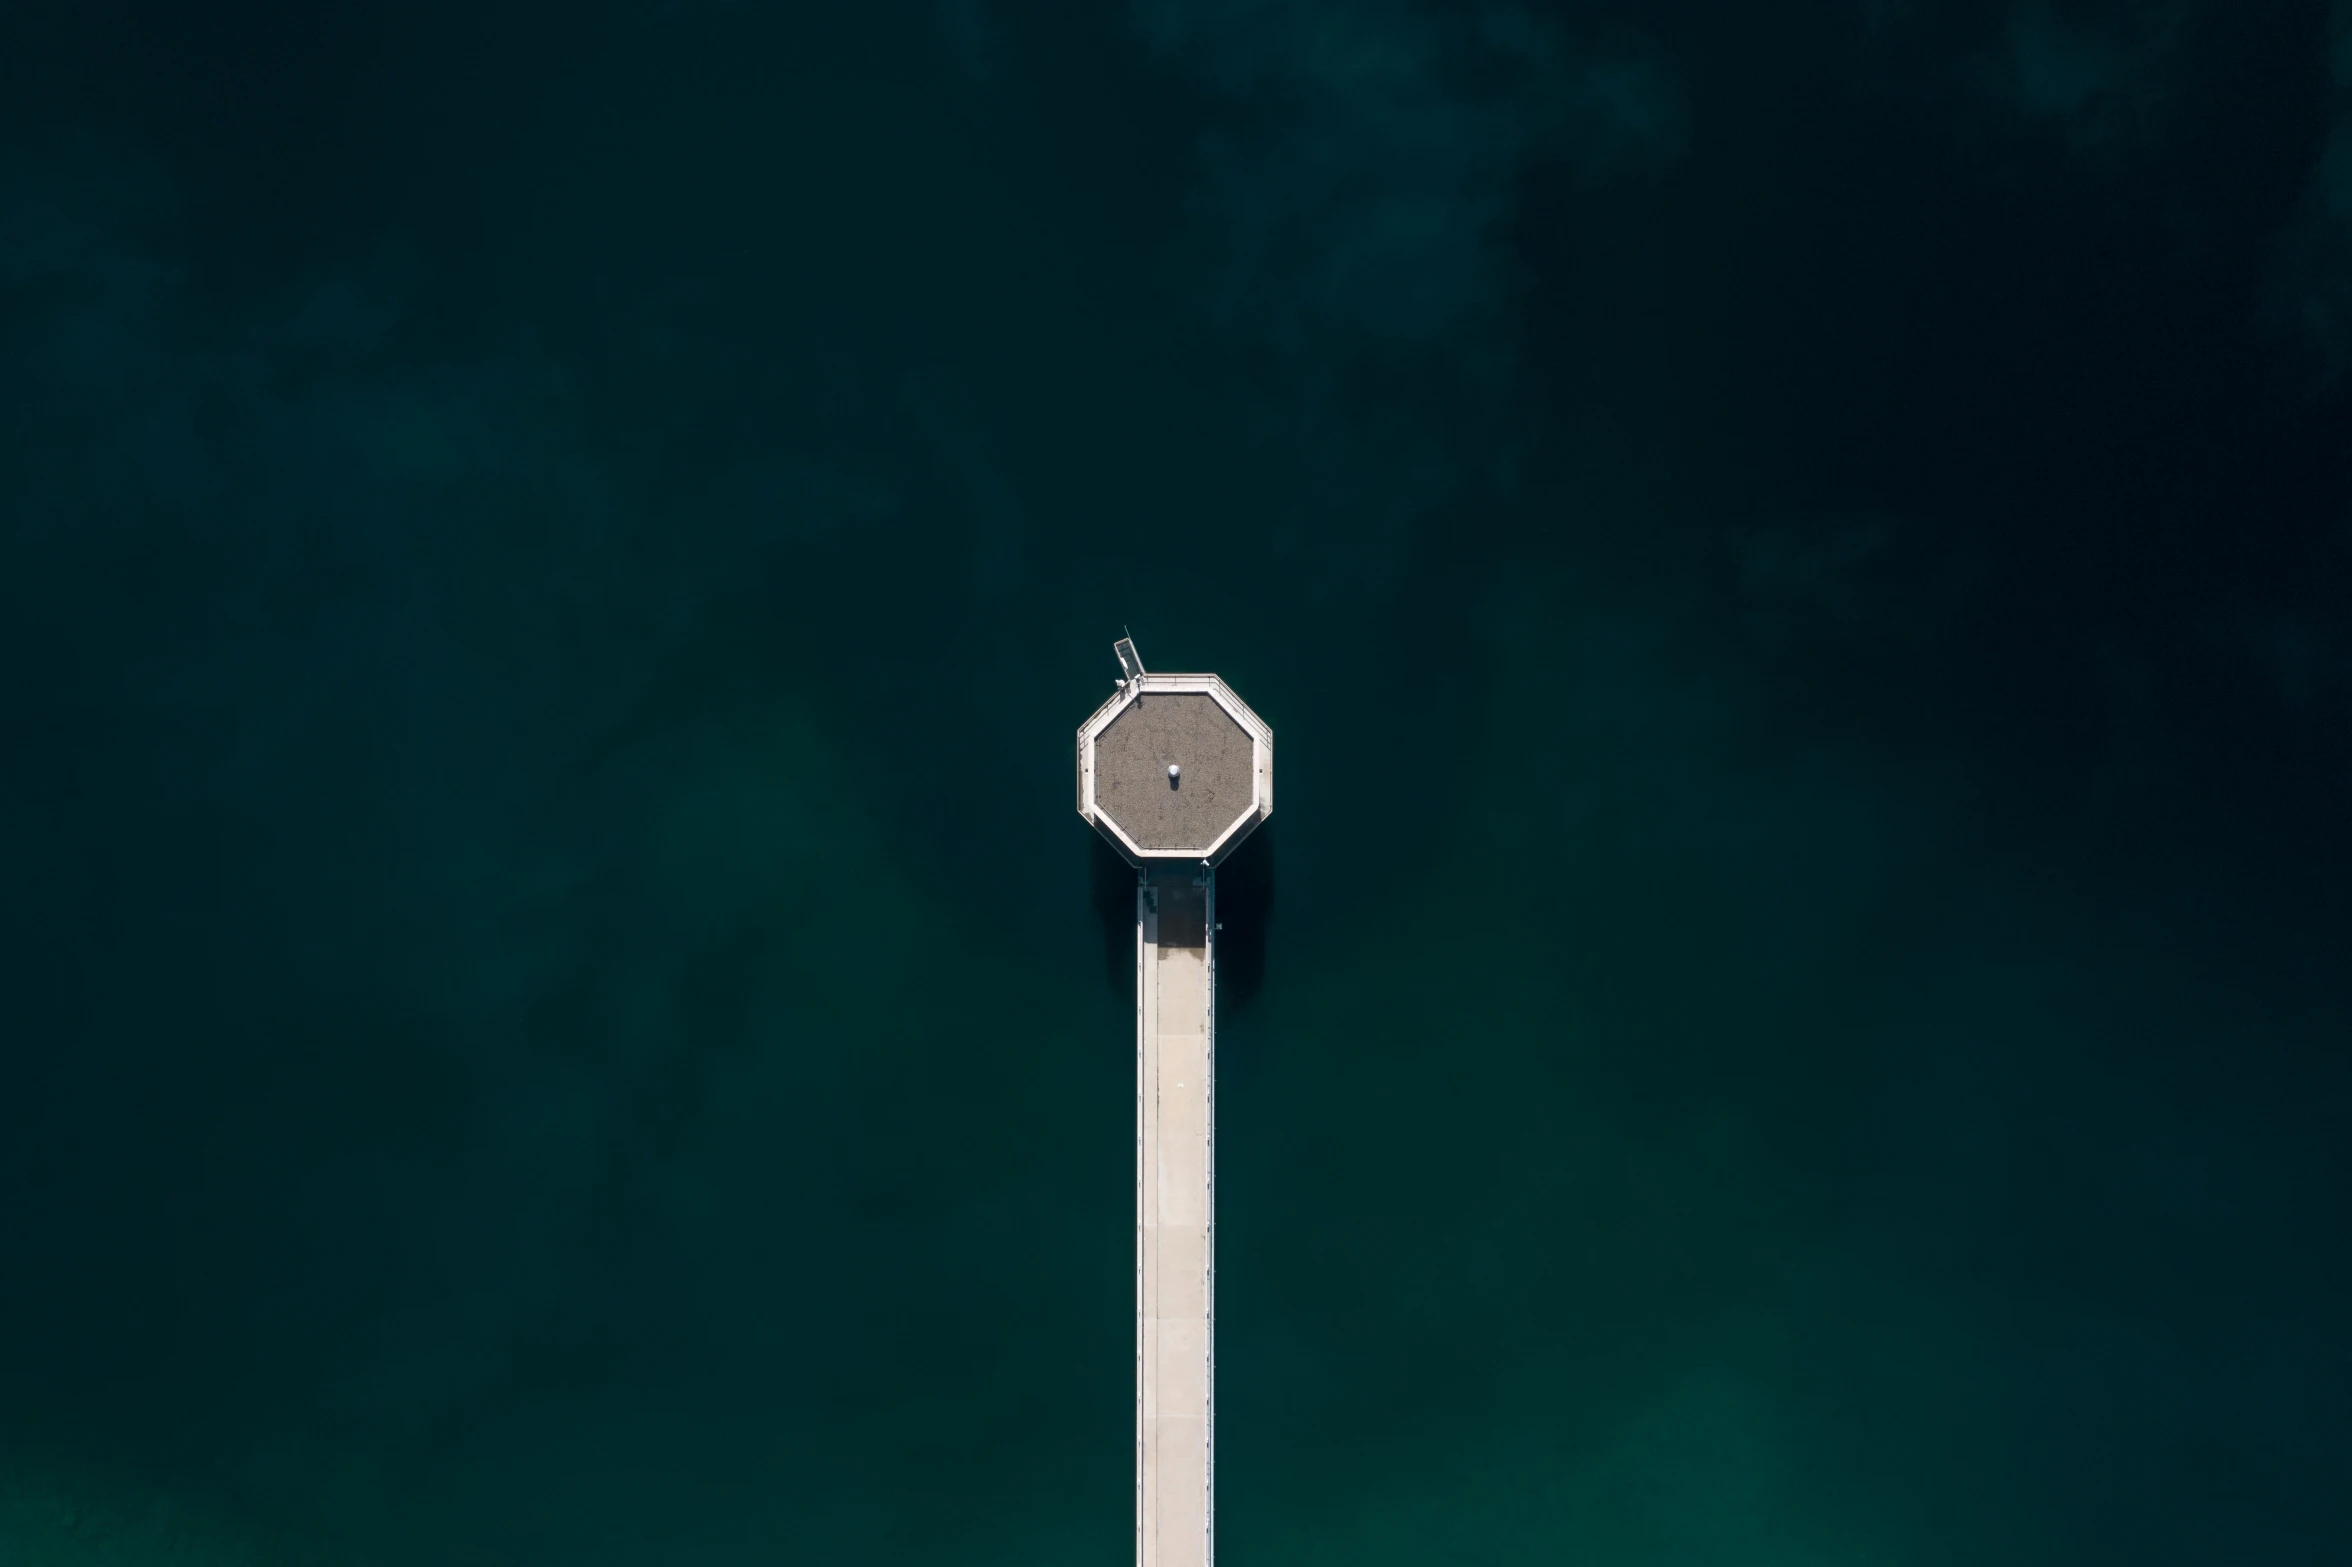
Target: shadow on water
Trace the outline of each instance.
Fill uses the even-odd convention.
[[[1135,971],[1135,905],[1137,873],[1099,833],[1090,833],[1092,844],[1090,863],[1090,901],[1101,931],[1106,977],[1114,994],[1132,1001]]]
[[[1230,1017],[1254,1001],[1265,980],[1267,935],[1275,900],[1275,852],[1271,826],[1255,832],[1220,867],[1217,874],[1217,915],[1220,927],[1217,951],[1217,990],[1220,1012]],[[1090,899],[1101,933],[1106,978],[1114,994],[1131,1001],[1134,987],[1136,871],[1099,835],[1094,836],[1090,862]]]
[[[1267,965],[1267,936],[1275,900],[1275,847],[1271,824],[1261,828],[1234,850],[1217,872],[1216,909],[1219,926],[1216,975],[1219,1011],[1233,1016],[1253,1003],[1264,982]]]

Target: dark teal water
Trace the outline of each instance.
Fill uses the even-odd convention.
[[[0,1563],[1110,1563],[1131,1551],[1132,1045],[1096,850],[1070,808],[1071,731],[1109,690],[1123,625],[1155,667],[1220,670],[1280,735],[1279,814],[1242,863],[1220,1063],[1220,1551],[1228,1564],[2315,1564],[2352,1550],[2345,1258],[2352,849],[2352,15],[2339,6],[1218,3],[179,5],[20,3],[0,21],[0,976]]]

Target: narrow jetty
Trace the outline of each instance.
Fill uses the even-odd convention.
[[[1146,673],[1130,639],[1116,645],[1122,671],[1115,695],[1078,730],[1078,810],[1136,869],[1137,1175],[1137,1567],[1209,1567],[1214,1555],[1214,1136],[1216,867],[1272,810],[1272,731],[1215,675]]]

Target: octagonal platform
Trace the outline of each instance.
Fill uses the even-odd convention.
[[[1136,674],[1081,727],[1078,736],[1078,810],[1136,866],[1179,861],[1217,863],[1272,811],[1272,732],[1216,675]]]

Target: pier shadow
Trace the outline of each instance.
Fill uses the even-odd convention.
[[[1101,934],[1106,978],[1113,993],[1133,1001],[1135,968],[1134,929],[1137,873],[1099,833],[1091,831],[1090,900]]]
[[[1275,849],[1272,827],[1260,827],[1217,871],[1217,997],[1220,1013],[1229,1018],[1251,1004],[1262,988],[1267,970],[1267,936],[1275,901]],[[1138,873],[1099,835],[1093,835],[1090,863],[1090,901],[1100,930],[1105,978],[1114,994],[1131,1001],[1134,989],[1135,893]]]
[[[1267,938],[1275,900],[1275,843],[1273,826],[1268,823],[1243,842],[1218,870],[1216,887],[1217,939],[1217,1000],[1220,1013],[1231,1018],[1255,1001],[1267,972]]]

